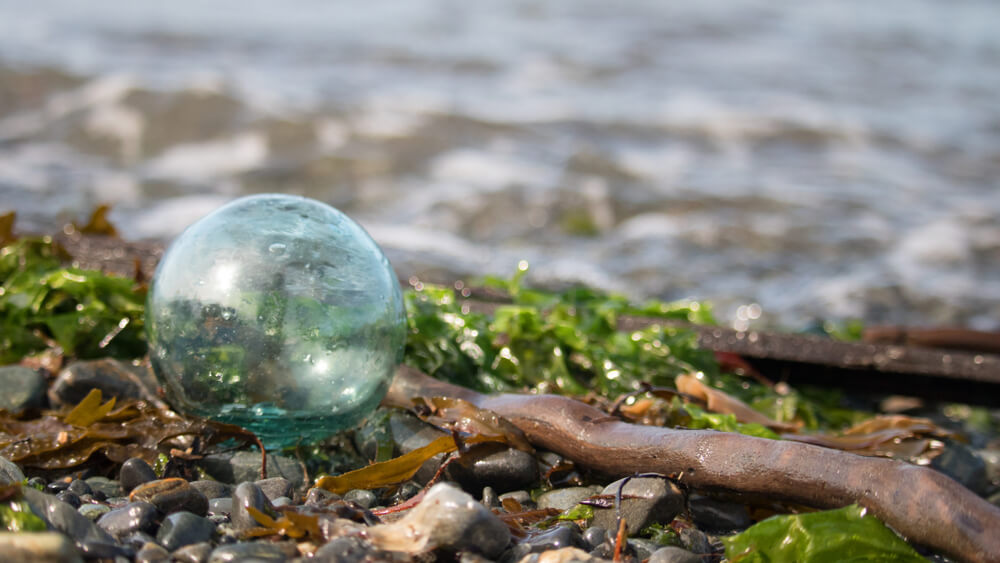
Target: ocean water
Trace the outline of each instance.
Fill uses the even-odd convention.
[[[307,195],[334,205],[358,220],[384,248],[401,276],[444,281],[487,273],[511,274],[520,260],[528,260],[534,284],[585,283],[642,297],[710,299],[726,323],[801,327],[819,318],[1000,328],[1000,33],[1000,5],[989,1],[738,0],[727,3],[587,0],[458,2],[446,0],[324,2],[319,0],[140,3],[0,0],[0,210],[17,210],[21,229],[51,231],[102,203],[114,204],[113,219],[127,237],[169,240],[198,218],[239,195],[271,191]]]

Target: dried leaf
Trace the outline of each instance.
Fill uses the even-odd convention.
[[[86,224],[81,226],[74,222],[73,225],[81,234],[100,235],[118,237],[117,230],[107,217],[111,209],[110,205],[106,204],[102,204],[95,208]]]
[[[784,435],[783,438],[865,455],[871,455],[901,459],[913,459],[927,451],[933,443],[924,437],[947,438],[952,437],[953,433],[933,423],[930,419],[910,417],[902,415],[880,415],[854,425],[839,435]]]
[[[450,432],[460,432],[465,434],[487,436],[507,443],[516,448],[531,453],[535,452],[522,432],[510,422],[491,411],[477,407],[471,403],[458,398],[444,397],[434,397],[430,398],[418,397],[413,399],[416,414],[426,422]]]
[[[86,397],[82,400],[64,417],[63,421],[67,424],[83,427],[89,426],[93,423],[101,419],[111,411],[114,407],[116,398],[112,397],[108,402],[101,404],[102,398],[102,393],[100,389],[95,388],[90,391]]]
[[[776,421],[755,410],[742,401],[722,391],[708,386],[695,376],[686,374],[676,377],[676,383],[678,391],[695,397],[706,402],[707,408],[711,412],[734,415],[739,422],[760,424],[774,430],[788,432],[795,432],[799,426]]]
[[[0,216],[0,247],[14,241],[16,237],[13,232],[13,227],[16,220],[16,212],[10,211]]]

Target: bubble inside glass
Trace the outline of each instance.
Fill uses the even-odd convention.
[[[402,355],[406,331],[405,314],[397,278],[380,248],[359,225],[331,206],[306,198],[274,194],[245,197],[226,205],[188,228],[167,250],[153,278],[147,302],[147,327],[152,365],[171,405],[180,411],[238,425],[258,433],[268,449],[315,441],[355,424],[375,408],[384,395]]]

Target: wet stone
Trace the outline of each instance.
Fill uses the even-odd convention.
[[[101,504],[96,504],[86,503],[88,504],[83,504],[77,509],[80,514],[92,521],[96,521],[97,520],[111,511],[111,507]]]
[[[77,509],[81,508],[82,502],[78,495],[68,490],[64,490],[56,494],[55,497],[61,501]]]
[[[31,478],[27,480],[26,485],[30,487],[35,488],[38,490],[44,490],[47,484],[47,480],[41,477],[35,477]],[[1,456],[0,460],[4,460]]]
[[[244,531],[259,525],[247,509],[251,507],[263,513],[273,517],[276,513],[271,503],[258,486],[249,482],[242,482],[234,490],[232,498],[233,504],[230,516],[233,527],[238,531]]]
[[[135,551],[130,547],[122,546],[112,542],[90,541],[85,542],[80,542],[79,547],[80,551],[86,559],[114,559],[120,557],[128,559],[132,559],[135,555]]]
[[[199,461],[199,465],[213,478],[221,482],[233,484],[245,482],[253,482],[260,479],[261,463],[261,456],[259,452],[242,451],[242,452],[208,455]],[[298,490],[305,488],[303,471],[297,460],[284,456],[267,454],[267,473],[269,478],[278,477],[283,477],[291,482],[293,489]]]
[[[108,533],[96,526],[94,522],[79,513],[76,509],[53,496],[28,487],[21,487],[22,494],[25,501],[27,501],[33,512],[44,520],[50,528],[64,533],[78,542],[91,541],[113,543],[113,539]]]
[[[198,480],[190,482],[191,486],[203,494],[207,499],[227,498],[232,496],[233,487],[228,484],[210,480]]]
[[[703,532],[695,528],[682,528],[679,533],[681,542],[687,550],[695,554],[704,555],[711,554],[713,550],[711,543],[707,535]]]
[[[530,508],[535,506],[535,504],[532,500],[529,492],[524,490],[518,490],[499,495],[499,499],[501,503],[506,499],[512,499],[525,508]]]
[[[601,494],[614,497],[621,487],[622,497],[621,513],[626,522],[627,535],[634,535],[651,524],[669,522],[685,508],[684,493],[672,482],[663,478],[632,478],[622,487],[623,479],[615,482],[604,488]],[[612,530],[617,529],[617,519],[615,507],[611,506],[606,508],[594,507],[594,517],[593,524]]]
[[[965,445],[957,442],[948,442],[943,451],[931,461],[931,467],[949,476],[977,494],[982,495],[989,488],[989,481],[987,477],[987,465],[972,449]]]
[[[421,420],[409,412],[395,410],[391,415],[389,421],[389,427],[398,452],[401,455],[427,445],[437,438],[448,434]],[[426,461],[414,475],[413,479],[416,483],[425,484],[432,478],[447,454],[439,454]]]
[[[233,504],[233,500],[230,496],[225,498],[214,498],[209,500],[209,508],[208,510],[209,514],[224,514],[228,515],[232,512]]]
[[[103,495],[105,499],[123,496],[124,492],[119,482],[102,476],[91,477],[85,480],[86,484],[89,486],[96,498],[100,495]]]
[[[0,389],[5,390],[0,396],[0,408],[12,413],[18,413],[29,408],[40,408],[44,406],[46,390],[48,386],[45,377],[35,369],[14,365],[0,366]]]
[[[588,487],[568,487],[560,489],[555,489],[542,494],[537,499],[538,509],[553,508],[561,511],[568,510],[583,500],[595,495],[600,494],[602,489],[598,486],[590,486]]]
[[[647,563],[702,563],[703,559],[699,556],[691,552],[676,546],[665,546],[656,550],[650,555]]]
[[[123,463],[119,472],[119,481],[122,489],[126,492],[131,492],[135,487],[155,480],[158,478],[152,467],[144,460],[140,458],[130,458]]]
[[[157,541],[165,548],[170,551],[189,545],[210,540],[215,530],[215,525],[207,519],[190,512],[182,511],[170,514],[165,518],[158,531],[156,537]]]
[[[225,563],[245,561],[251,559],[266,561],[284,561],[295,555],[296,551],[295,544],[290,542],[271,543],[257,542],[240,542],[215,548],[208,559],[209,563]]]
[[[0,532],[0,551],[5,561],[68,563],[83,563],[79,553],[71,540],[66,535],[56,532],[17,533],[15,532]]]
[[[361,489],[354,489],[345,493],[343,500],[353,502],[365,509],[371,508],[377,500],[376,496],[372,491]]]
[[[603,543],[604,543],[607,532],[605,528],[598,526],[589,526],[582,534],[582,538],[584,542],[590,550],[595,549]]]
[[[530,553],[537,553],[570,547],[582,548],[587,547],[578,528],[574,525],[558,525],[531,537],[513,547],[505,558],[519,560]]]
[[[153,542],[147,542],[136,554],[135,563],[165,563],[170,561],[170,552],[163,547]]]
[[[644,560],[648,559],[652,553],[659,549],[660,545],[650,540],[641,538],[632,538],[627,541],[628,547],[638,560]]]
[[[480,502],[485,506],[491,508],[497,508],[501,506],[499,497],[494,489],[489,486],[483,488]]]
[[[294,491],[291,482],[283,477],[275,477],[256,481],[254,482],[268,498],[273,501],[279,497],[293,497]]]
[[[693,494],[689,496],[688,505],[694,522],[700,529],[714,533],[728,533],[745,529],[751,525],[752,521],[745,505],[736,503],[728,502],[699,495]]]
[[[318,549],[310,561],[317,563],[360,563],[364,561],[376,561],[382,559],[376,556],[379,551],[370,543],[359,537],[353,536],[346,536],[332,539]]]
[[[538,480],[538,463],[533,455],[518,449],[501,446],[498,451],[496,444],[481,444],[472,448],[468,455],[474,459],[470,466],[465,466],[460,462],[450,464],[445,471],[448,478],[457,482],[466,490],[479,490],[485,486],[492,486],[496,491],[504,492],[529,487]]]
[[[272,504],[275,508],[279,508],[279,507],[292,505],[293,503],[292,498],[281,496],[283,497],[278,497],[272,500]]]
[[[203,494],[193,487],[185,480],[181,478],[170,478],[153,481],[140,485],[132,490],[129,497],[132,502],[143,501],[148,502],[154,505],[165,514],[181,511],[187,511],[202,516],[208,513],[208,500]]]
[[[391,497],[389,504],[394,505],[404,502],[417,495],[421,491],[423,487],[414,481],[407,481],[399,486],[396,491]]]
[[[66,490],[75,493],[79,496],[90,494],[93,492],[89,485],[85,482],[76,478],[75,480],[71,481],[69,485]]]
[[[106,358],[103,359],[73,362],[61,371],[48,390],[48,397],[53,406],[77,405],[94,387],[101,390],[104,400],[114,397],[119,399],[132,398],[156,398],[149,390],[148,381],[144,382],[142,372],[143,368],[135,368],[121,361]]]
[[[156,528],[156,522],[159,512],[155,506],[147,502],[134,502],[124,507],[113,510],[105,514],[97,521],[97,525],[116,538],[122,538],[140,531],[152,533]]]
[[[140,531],[127,535],[121,542],[121,544],[131,547],[138,552],[145,545],[150,542],[155,542],[155,538],[148,533]]]
[[[25,478],[25,476],[17,464],[1,456],[0,457],[0,484],[4,485],[23,482]]]
[[[341,500],[340,496],[328,490],[314,487],[307,492],[304,504],[321,507],[335,500]]]
[[[212,544],[208,541],[187,545],[176,550],[171,554],[173,561],[180,563],[205,563],[208,559],[213,550]]]

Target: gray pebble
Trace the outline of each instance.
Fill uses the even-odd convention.
[[[222,482],[210,480],[197,480],[190,482],[190,485],[211,500],[216,498],[231,497],[234,486]]]
[[[689,496],[688,505],[694,522],[699,529],[715,533],[728,533],[745,529],[751,525],[752,521],[745,505],[737,503],[728,502],[699,495],[693,494]]]
[[[268,498],[273,501],[279,497],[293,497],[294,491],[291,482],[283,477],[273,477],[268,479],[258,480],[254,482]]]
[[[166,563],[170,561],[170,553],[163,547],[153,542],[149,542],[142,546],[136,554],[135,563]]]
[[[376,495],[372,491],[361,489],[354,489],[344,494],[343,500],[353,502],[366,509],[370,508],[373,506],[377,499]]]
[[[289,506],[293,504],[292,498],[281,496],[283,497],[278,497],[272,500],[272,505],[276,508],[284,506]]]
[[[448,434],[421,420],[411,413],[406,411],[394,410],[389,418],[389,426],[398,454],[402,455],[426,445],[440,437]],[[447,454],[439,454],[427,460],[417,471],[412,478],[416,483],[424,485],[434,476]]]
[[[631,551],[640,560],[644,560],[649,558],[651,554],[659,549],[660,545],[650,540],[642,538],[631,538],[627,540],[627,544]]]
[[[519,503],[522,507],[527,508],[536,507],[535,503],[532,501],[530,493],[524,490],[516,490],[518,491],[513,491],[499,495],[499,499],[501,503],[506,499],[511,499]]]
[[[668,523],[685,508],[685,494],[671,481],[655,477],[629,479],[622,489],[621,513],[625,521],[628,535],[632,536],[653,523]],[[617,530],[617,517],[615,508],[612,506],[607,508],[595,507],[593,524],[612,530]],[[614,497],[621,487],[623,479],[606,486],[600,494]]]
[[[494,489],[489,486],[483,487],[480,502],[485,506],[491,508],[497,508],[501,506],[499,497]]]
[[[260,489],[253,482],[244,482],[239,484],[233,492],[232,501],[233,505],[230,517],[234,530],[242,531],[259,526],[257,520],[253,518],[247,509],[251,507],[269,516],[275,517],[276,513],[271,503]]]
[[[200,516],[207,514],[208,506],[208,499],[200,492],[189,484],[189,482],[181,478],[169,478],[152,481],[135,487],[130,494],[129,498],[133,501],[144,501],[152,504],[165,514],[181,511],[186,511],[194,513]]]
[[[5,390],[0,396],[0,408],[15,414],[29,408],[39,408],[44,406],[46,390],[48,386],[46,379],[42,374],[33,369],[16,365],[0,366],[0,389]]]
[[[297,550],[294,543],[290,542],[269,543],[261,542],[240,542],[215,548],[208,559],[209,563],[221,563],[240,562],[252,559],[267,561],[284,561],[295,555]]]
[[[155,506],[146,502],[135,502],[126,506],[111,511],[105,514],[97,521],[97,525],[116,538],[122,538],[138,532],[154,532],[156,527],[155,523],[159,513]]]
[[[183,511],[169,514],[163,521],[157,533],[156,538],[159,543],[169,551],[173,551],[184,546],[210,540],[215,530],[215,525],[207,519],[190,512]]]
[[[5,485],[24,482],[25,476],[18,465],[4,457],[0,456],[0,485]]]
[[[586,487],[569,487],[547,491],[538,497],[537,504],[539,509],[553,508],[562,511],[570,509],[581,501],[590,497],[601,493],[601,487],[597,486],[590,486]]]
[[[48,390],[48,397],[53,406],[77,405],[93,388],[101,389],[104,401],[116,396],[120,399],[129,398],[156,400],[155,394],[151,392],[148,382],[152,380],[152,375],[147,372],[148,368],[136,367],[114,359],[103,359],[73,362],[63,369]]]
[[[710,541],[705,533],[695,528],[684,528],[679,531],[681,542],[687,550],[695,554],[702,555],[707,555],[713,553],[713,549]]]
[[[96,521],[97,520],[111,511],[111,507],[101,504],[94,504],[88,503],[86,504],[82,504],[77,510],[80,514],[92,521]]]
[[[94,522],[79,513],[76,509],[53,496],[29,487],[22,487],[21,489],[24,500],[28,503],[32,511],[46,522],[50,528],[64,533],[79,542],[91,541],[113,543],[113,539],[108,533],[96,526]]]
[[[586,546],[579,530],[575,525],[559,525],[532,536],[518,544],[507,554],[505,558],[519,560],[531,553],[537,553],[570,547],[582,548]]]
[[[309,562],[314,563],[359,563],[374,560],[382,560],[382,558],[374,556],[379,552],[371,543],[357,536],[346,536],[333,539],[319,548]]]
[[[691,552],[675,546],[666,546],[658,549],[650,555],[647,563],[702,563],[702,558]]]
[[[324,506],[335,500],[340,500],[340,496],[328,490],[316,487],[313,487],[307,492],[304,504],[320,507]]]
[[[607,531],[605,528],[598,526],[590,526],[583,532],[582,537],[589,550],[592,550],[596,548],[604,542]]]
[[[84,481],[78,479],[74,479],[69,485],[66,490],[75,493],[79,496],[87,495],[93,492],[89,485]]]
[[[457,482],[466,490],[479,490],[485,486],[490,486],[501,492],[516,490],[533,485],[538,480],[538,463],[533,455],[521,450],[503,446],[497,451],[483,455],[482,451],[496,450],[497,446],[493,444],[483,444],[473,447],[470,453],[474,460],[469,467],[459,463],[451,463],[444,472],[448,478]]]
[[[158,478],[152,467],[144,460],[140,458],[131,458],[122,463],[119,473],[119,482],[121,487],[124,492],[129,492],[139,485],[156,480]]]
[[[71,540],[66,536],[57,532],[38,532],[32,533],[0,532],[0,551],[5,561],[72,563],[82,563],[82,558]]]
[[[150,542],[155,542],[155,538],[148,533],[141,531],[130,534],[121,541],[122,545],[125,545],[131,547],[137,551],[141,550],[143,546]]]
[[[124,491],[118,481],[99,476],[87,478],[85,481],[95,495],[101,493],[108,499],[116,497],[120,497],[124,495]]]
[[[122,546],[112,542],[88,541],[79,543],[78,547],[80,551],[86,559],[93,559],[112,560],[121,557],[130,560],[135,556],[135,551],[131,548],[126,546]]]
[[[56,498],[65,503],[77,509],[81,508],[82,502],[78,495],[68,490],[64,490],[56,494]]]
[[[949,441],[946,446],[939,455],[932,459],[930,466],[954,479],[977,494],[982,495],[990,485],[987,475],[987,464],[972,449],[965,445],[957,442]]]
[[[208,559],[213,550],[212,543],[207,542],[200,542],[184,546],[170,553],[174,562],[181,563],[205,563]]]
[[[198,464],[214,479],[227,483],[253,482],[260,479],[261,461],[261,456],[259,452],[242,451],[233,453],[207,455]],[[303,471],[299,462],[293,458],[270,454],[267,457],[267,473],[269,478],[282,477],[290,481],[294,490],[301,490],[305,488]]]
[[[233,504],[233,500],[231,496],[226,498],[214,498],[209,500],[209,514],[224,514],[228,515],[232,512]]]

